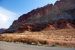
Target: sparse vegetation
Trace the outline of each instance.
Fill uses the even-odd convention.
[[[34,45],[42,45],[55,46],[62,46],[71,47],[75,47],[75,29],[62,29],[60,30],[52,30],[48,31],[50,30],[47,31],[35,32],[24,31],[26,32],[23,33],[18,33],[12,34],[14,33],[8,34],[10,33],[2,34],[0,36],[0,41],[14,42],[20,42]]]

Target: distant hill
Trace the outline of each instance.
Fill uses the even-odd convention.
[[[26,30],[31,31],[39,31],[44,30],[57,29],[67,29],[65,28],[70,29],[74,29],[75,27],[75,0],[59,0],[61,1],[57,1],[54,5],[50,4],[46,5],[46,6],[35,9],[31,11],[26,14],[21,15],[18,19],[19,20],[15,20],[11,26],[10,26],[8,30],[16,32],[22,32]]]
[[[6,29],[0,29],[0,33],[4,33]]]

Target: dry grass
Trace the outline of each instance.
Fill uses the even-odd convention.
[[[1,34],[0,37],[0,41],[14,42],[20,42],[29,44],[38,45],[42,45],[55,46],[62,46],[71,47],[75,47],[75,29],[63,29],[59,30],[52,30],[48,31],[34,32],[29,32],[27,31],[23,33],[18,33],[12,34],[14,33],[8,34],[10,33],[5,34]]]

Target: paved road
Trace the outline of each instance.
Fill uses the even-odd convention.
[[[75,48],[63,48],[51,47],[40,46],[28,45],[21,43],[14,43],[4,42],[0,41],[0,50],[75,50]]]

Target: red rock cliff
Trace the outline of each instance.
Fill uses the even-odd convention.
[[[59,0],[61,1],[57,1],[54,5],[50,4],[47,5],[43,7],[35,9],[31,11],[26,14],[21,15],[18,19],[19,20],[14,21],[13,23],[8,30],[12,30],[10,31],[14,30],[16,32],[17,31],[21,32],[20,31],[22,32],[26,30],[31,31],[40,31],[45,29],[46,27],[46,29],[49,28],[51,28],[48,30],[53,29],[59,29],[70,28],[74,28],[75,26],[75,0]]]

